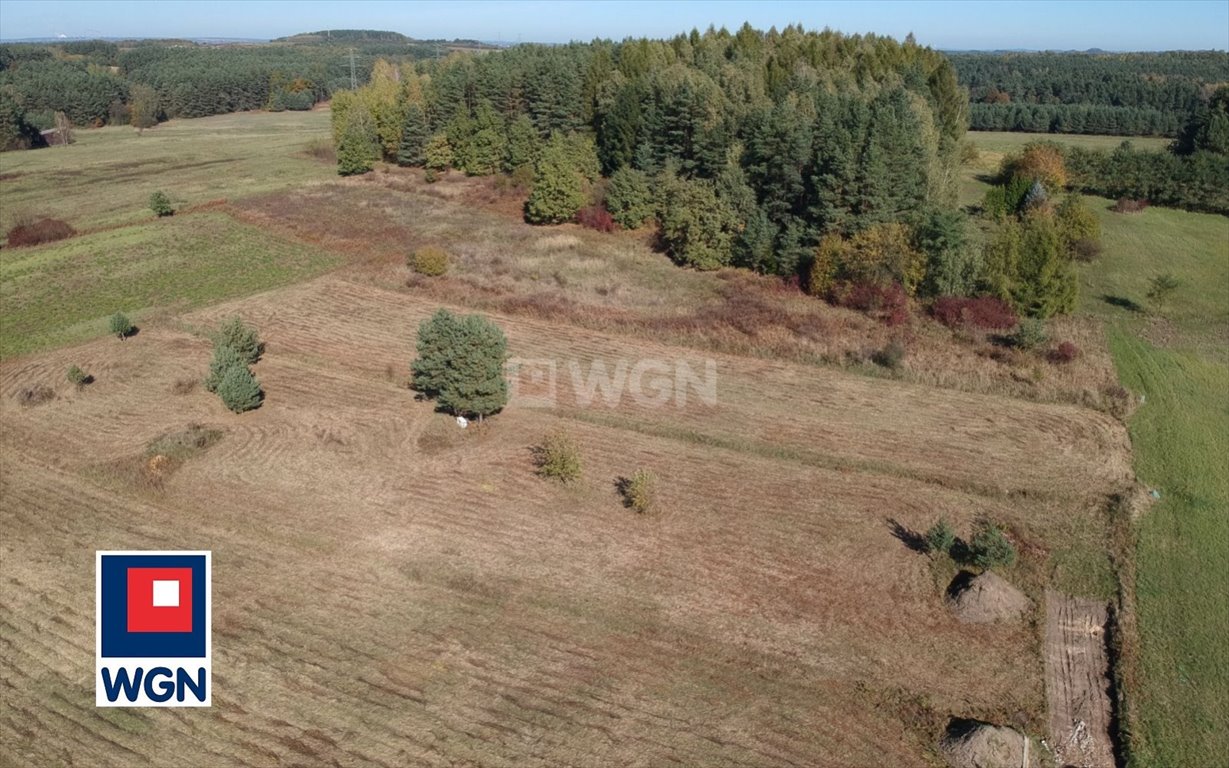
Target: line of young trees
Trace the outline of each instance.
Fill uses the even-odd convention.
[[[1114,54],[1096,53],[949,53],[961,83],[969,89],[971,125],[976,129],[1120,134],[1125,135],[1177,135],[1191,113],[1198,109],[1217,85],[1229,82],[1229,54],[1221,51]]]

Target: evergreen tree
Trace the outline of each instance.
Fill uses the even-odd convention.
[[[1033,317],[1044,318],[1072,311],[1076,305],[1078,286],[1077,277],[1069,258],[1064,253],[1058,231],[1052,219],[1047,216],[1034,216],[1025,222],[1016,272],[1013,277],[1011,293],[1014,304],[1018,310]]]
[[[485,101],[478,109],[476,117],[471,124],[472,131],[469,135],[462,168],[467,175],[489,175],[501,170],[507,151],[507,138],[504,130],[502,118]]]
[[[538,157],[540,139],[531,119],[527,115],[519,114],[508,124],[507,133],[506,153],[503,165],[505,171],[511,173],[524,166],[535,164]]]
[[[484,417],[499,412],[507,402],[507,383],[503,372],[507,357],[506,339],[499,327],[479,315],[456,316],[442,308],[420,325],[417,343],[417,358],[412,362],[413,388],[436,400],[440,408],[457,415]]]
[[[238,316],[232,316],[223,322],[213,336],[213,342],[216,348],[224,346],[232,348],[244,364],[253,364],[259,360],[263,352],[264,345],[255,329],[247,324]]]
[[[446,134],[440,133],[431,137],[424,150],[424,162],[429,175],[447,170],[452,164],[453,160],[452,149]],[[427,180],[435,180],[429,176]]]
[[[585,202],[584,184],[581,172],[576,168],[566,139],[561,134],[554,134],[542,152],[536,167],[532,191],[525,205],[525,220],[533,224],[554,224],[570,221]]]
[[[420,105],[416,103],[410,103],[407,107],[402,132],[401,142],[398,148],[397,159],[397,164],[404,167],[411,166],[422,166],[425,161],[425,149],[430,136],[426,114]]]
[[[658,215],[661,239],[668,253],[676,262],[702,270],[716,269],[731,263],[732,245],[737,224],[735,213],[717,194],[715,184],[707,179],[682,179],[664,171],[659,180],[660,195]]]
[[[649,177],[643,172],[630,167],[623,167],[616,171],[610,178],[606,193],[605,204],[615,221],[625,229],[637,229],[645,223],[654,213],[653,196]]]
[[[350,109],[346,117],[346,122],[337,147],[338,169],[339,175],[346,176],[370,172],[379,158],[379,146],[374,122],[366,109],[359,105]]]
[[[263,399],[263,392],[256,378],[245,364],[231,365],[222,375],[216,387],[216,392],[228,409],[235,413],[242,413],[259,407]]]
[[[933,211],[923,218],[914,232],[914,245],[926,255],[926,275],[920,291],[925,296],[970,296],[975,291],[982,266],[981,252],[970,244],[965,215],[955,211]]]
[[[247,362],[243,356],[230,345],[215,343],[213,354],[210,365],[209,373],[204,382],[205,389],[210,392],[217,392],[223,378],[228,370],[235,367],[246,367]]]

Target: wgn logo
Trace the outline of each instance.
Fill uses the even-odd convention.
[[[96,553],[96,705],[100,707],[122,706],[191,707],[211,706],[211,552],[116,552],[100,551]]]

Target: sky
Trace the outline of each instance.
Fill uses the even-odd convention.
[[[664,37],[711,25],[735,29],[745,21],[760,29],[798,23],[809,29],[830,28],[848,33],[872,32],[899,38],[912,31],[919,43],[942,49],[1101,49],[1116,50],[1229,49],[1229,0],[910,0],[805,2],[758,0],[694,0],[690,2],[583,0],[508,0],[404,2],[361,0],[0,0],[0,40],[40,37],[190,37],[269,38],[322,29],[352,28],[391,30],[417,38],[461,38],[513,42],[561,42],[634,36]]]

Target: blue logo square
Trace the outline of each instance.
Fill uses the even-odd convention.
[[[102,554],[100,558],[100,656],[114,658],[205,658],[207,646],[206,604],[207,572],[205,555],[124,555]],[[178,568],[191,570],[191,604],[192,620],[190,632],[129,632],[129,617],[128,571],[132,568]]]

